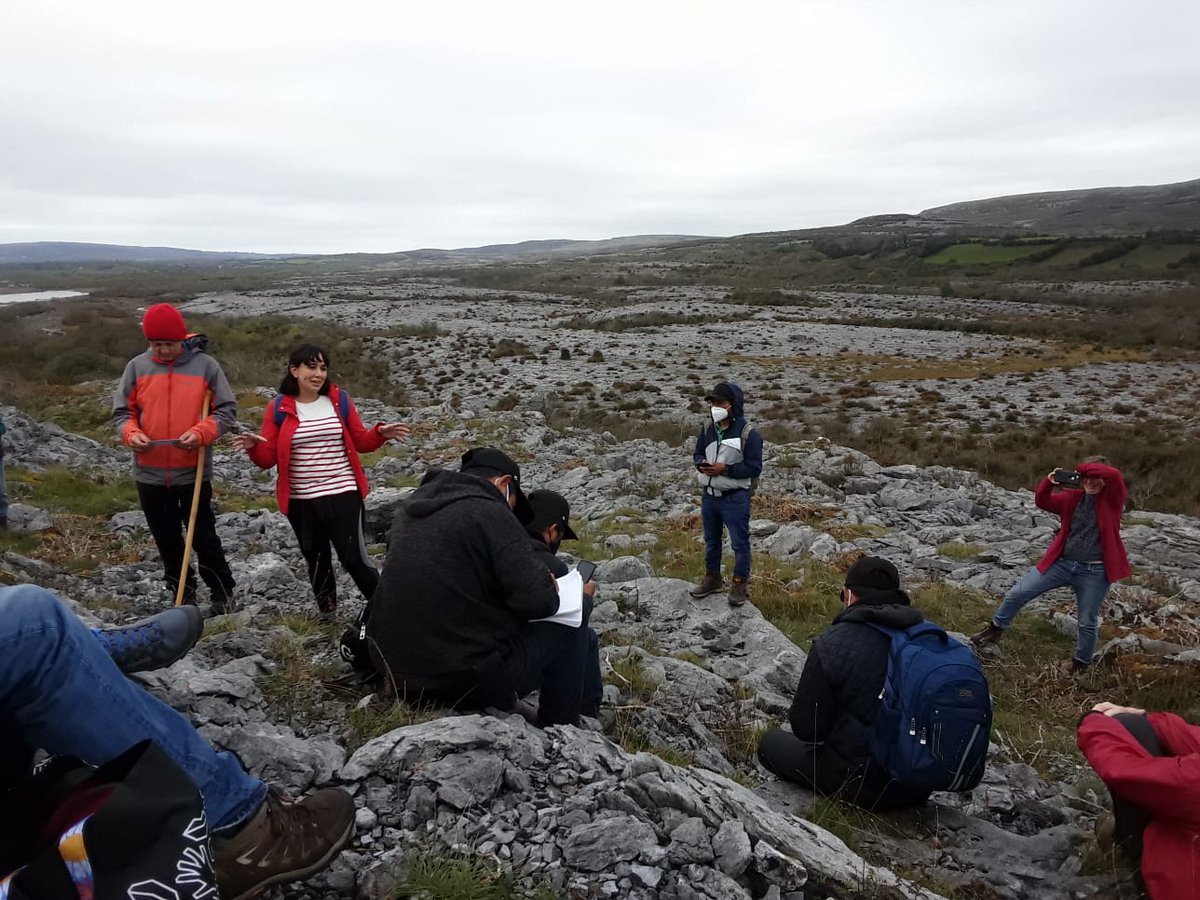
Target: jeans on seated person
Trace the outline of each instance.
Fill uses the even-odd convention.
[[[141,740],[152,739],[187,773],[203,795],[209,822],[216,834],[244,823],[261,805],[267,790],[262,781],[247,774],[233,754],[213,750],[182,715],[124,677],[88,628],[50,592],[34,585],[0,588],[0,731],[4,736],[6,763],[27,762],[31,748],[40,748],[53,755],[73,755],[95,766],[107,763]],[[0,778],[17,773],[0,771]]]

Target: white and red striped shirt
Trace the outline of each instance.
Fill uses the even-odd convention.
[[[291,499],[308,499],[359,490],[356,479],[345,447],[342,424],[328,396],[321,396],[311,403],[295,402],[298,424],[292,438],[289,482]]]

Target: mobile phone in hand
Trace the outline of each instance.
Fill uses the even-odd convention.
[[[585,560],[581,560],[576,564],[576,569],[579,573],[584,584],[592,580],[597,569],[597,565],[591,562]]]

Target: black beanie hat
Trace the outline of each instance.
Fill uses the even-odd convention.
[[[892,563],[880,557],[865,557],[855,562],[846,573],[845,585],[857,592],[868,591],[897,590],[901,587],[898,572]]]

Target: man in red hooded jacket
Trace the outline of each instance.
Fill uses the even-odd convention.
[[[1111,584],[1132,574],[1120,533],[1120,523],[1128,493],[1121,472],[1097,456],[1077,466],[1080,484],[1064,486],[1060,479],[1062,470],[1057,468],[1044,478],[1035,492],[1035,503],[1041,509],[1058,514],[1061,521],[1059,529],[1040,562],[1008,591],[989,624],[970,638],[976,647],[999,641],[1016,616],[1025,605],[1050,590],[1069,585],[1075,592],[1077,603],[1077,643],[1072,663],[1072,672],[1083,671],[1092,663],[1098,638],[1101,607]]]
[[[237,402],[219,363],[200,349],[195,336],[188,334],[182,314],[170,304],[160,303],[146,309],[142,325],[149,349],[128,362],[114,397],[112,420],[120,440],[134,451],[134,470],[140,503],[162,559],[165,580],[173,595],[178,588],[185,551],[185,534],[191,511],[200,448],[211,445],[235,423]],[[210,589],[214,613],[232,611],[234,580],[216,529],[211,503],[212,454],[205,455],[195,523],[194,542],[200,576]],[[185,602],[195,603],[196,577],[190,566],[185,580]],[[201,415],[206,394],[210,397],[209,413]]]
[[[1151,713],[1106,702],[1098,704],[1081,721],[1077,736],[1078,746],[1113,795],[1114,837],[1124,853],[1138,866],[1151,900],[1200,900],[1200,728],[1170,713]]]

